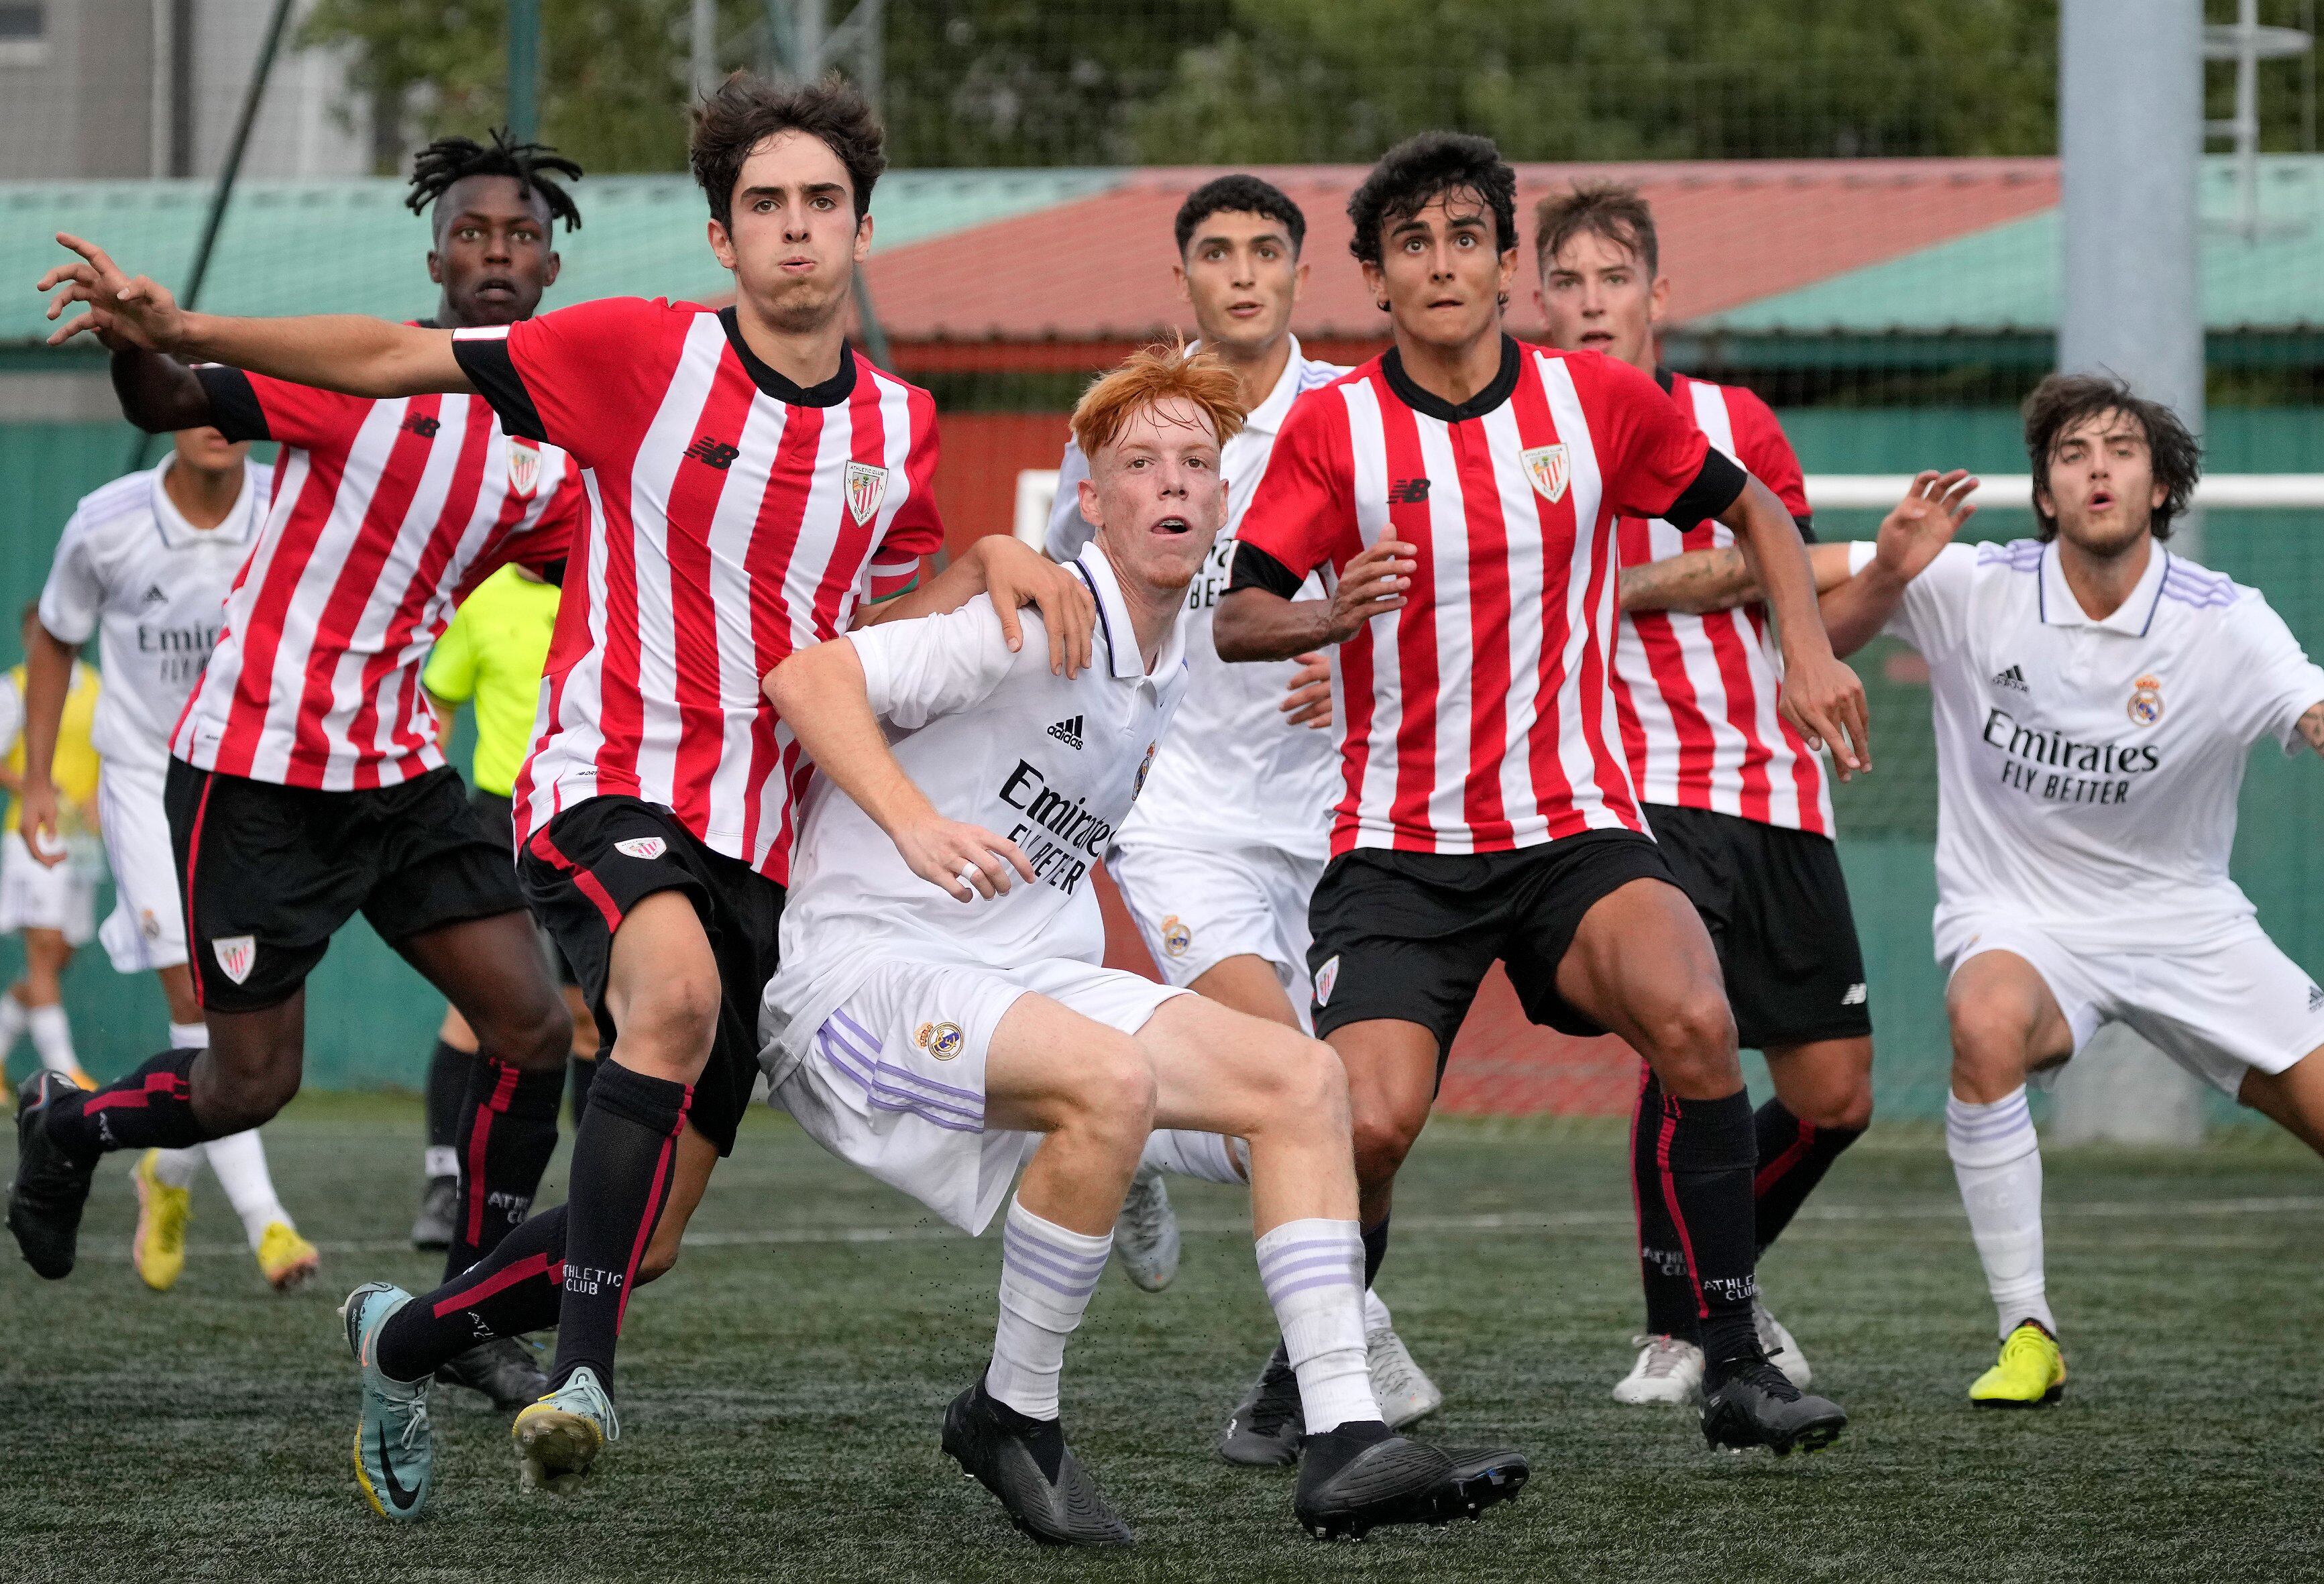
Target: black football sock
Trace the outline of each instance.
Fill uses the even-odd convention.
[[[527,1220],[506,1236],[485,1259],[438,1288],[407,1303],[381,1328],[375,1348],[376,1362],[389,1378],[408,1381],[427,1378],[437,1367],[483,1341],[540,1330],[557,1322],[561,1301],[566,1219],[565,1208],[559,1205]]]
[[[456,1150],[460,1140],[461,1112],[467,1095],[472,1073],[479,1058],[473,1053],[463,1052],[439,1039],[431,1053],[426,1080],[427,1145],[430,1150]],[[430,1170],[429,1175],[447,1174]]]
[[[1776,1098],[1759,1107],[1755,1117],[1757,1165],[1754,1180],[1757,1248],[1761,1254],[1775,1240],[1833,1164],[1862,1135],[1864,1130],[1818,1127],[1799,1119]]]
[[[610,1391],[618,1336],[635,1274],[670,1188],[677,1140],[692,1093],[689,1086],[644,1074],[608,1060],[594,1078],[588,1109],[576,1135],[567,1198],[566,1279],[551,1387],[561,1387],[576,1369],[586,1365]]]
[[[1681,1101],[1665,1092],[1661,1099],[1655,1138],[1655,1161],[1665,1205],[1676,1229],[1693,1283],[1699,1331],[1713,1385],[1723,1374],[1720,1366],[1757,1350],[1751,1308],[1755,1297],[1752,1176],[1756,1161],[1756,1134],[1748,1094],[1741,1090],[1718,1100]]]
[[[1360,1237],[1364,1251],[1364,1290],[1368,1292],[1371,1289],[1387,1251],[1390,1217],[1385,1214],[1378,1222],[1370,1228],[1361,1229]]]
[[[598,1069],[598,1058],[574,1053],[568,1057],[569,1086],[569,1113],[571,1124],[576,1131],[586,1111],[592,1085]]]
[[[50,1139],[66,1152],[86,1160],[112,1150],[189,1147],[224,1135],[202,1126],[195,1118],[190,1099],[190,1072],[205,1050],[183,1049],[159,1054],[126,1076],[77,1099],[51,1103],[43,1121]]]
[[[1646,1332],[1692,1341],[1697,1339],[1697,1318],[1694,1288],[1680,1239],[1664,1201],[1657,1147],[1664,1097],[1660,1083],[1648,1068],[1634,1112],[1631,1137],[1631,1162]]]
[[[491,1250],[529,1214],[539,1183],[557,1144],[558,1111],[566,1076],[559,1068],[530,1073],[481,1054],[472,1062],[472,1074],[456,1135],[460,1141],[460,1198],[447,1257],[446,1277],[451,1280]]]

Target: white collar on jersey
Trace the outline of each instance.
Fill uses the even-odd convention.
[[[1181,602],[1150,673],[1146,669],[1128,607],[1112,566],[1093,537],[1073,563],[1089,585],[1096,603],[1101,638],[1107,647],[1111,677],[1120,679],[1152,679],[1157,685],[1172,675],[1184,661],[1185,603]]]
[[[243,465],[243,485],[233,506],[217,526],[208,530],[198,529],[184,518],[163,487],[163,475],[178,462],[174,451],[152,470],[150,493],[152,512],[165,547],[173,550],[205,542],[248,543],[260,519],[254,465],[245,458]]]
[[[1284,368],[1268,396],[1246,416],[1243,431],[1270,434],[1277,433],[1292,405],[1305,387],[1307,364],[1296,334],[1287,336],[1288,355]],[[1203,344],[1199,339],[1187,344],[1188,355],[1200,351]]]
[[[2136,585],[2114,612],[2101,621],[2088,617],[2064,577],[2054,542],[2044,546],[2041,555],[2038,592],[2040,619],[2044,624],[2058,627],[2087,627],[2137,637],[2148,633],[2160,600],[2172,556],[2161,543],[2153,544],[2146,566]]]

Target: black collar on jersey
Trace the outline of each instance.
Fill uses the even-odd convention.
[[[1405,372],[1399,352],[1392,347],[1381,358],[1382,372],[1394,395],[1405,404],[1425,416],[1451,424],[1483,416],[1500,407],[1513,394],[1521,371],[1522,358],[1517,343],[1505,332],[1501,337],[1501,360],[1499,372],[1490,383],[1468,401],[1456,406],[1421,388]]]
[[[852,347],[843,344],[840,368],[834,377],[811,387],[799,386],[765,363],[749,346],[740,333],[736,309],[731,305],[718,311],[718,317],[732,348],[747,373],[760,391],[785,405],[825,408],[836,406],[847,401],[854,390],[856,380],[856,360]]]
[[[1666,367],[1657,364],[1655,369],[1653,377],[1665,394],[1674,394],[1674,373]]]

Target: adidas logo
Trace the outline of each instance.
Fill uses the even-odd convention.
[[[2324,1008],[2324,989],[2311,983],[2308,990],[2308,1010],[2311,1014]]]
[[[2022,668],[2016,665],[2013,665],[1991,677],[1991,686],[2030,694],[2030,689],[2022,674]]]
[[[147,606],[167,603],[169,597],[165,590],[158,583],[149,586],[142,597],[141,603]]]
[[[1077,715],[1053,724],[1047,729],[1047,734],[1078,751],[1084,747],[1083,736],[1084,716]]]

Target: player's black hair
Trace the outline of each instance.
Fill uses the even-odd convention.
[[[1545,272],[1556,253],[1578,235],[1593,234],[1630,253],[1643,266],[1649,282],[1659,273],[1658,238],[1651,207],[1634,187],[1620,183],[1582,181],[1541,198],[1535,210],[1536,272]]]
[[[692,171],[707,198],[712,216],[723,226],[730,226],[733,192],[748,156],[763,142],[784,132],[798,131],[817,138],[832,151],[848,172],[858,223],[868,213],[873,187],[887,165],[882,124],[865,98],[835,70],[814,83],[796,86],[774,83],[739,70],[694,107],[689,154]]]
[[[416,154],[406,206],[416,214],[422,212],[458,181],[472,176],[510,177],[540,198],[549,213],[552,226],[561,219],[569,233],[582,224],[576,205],[556,177],[576,180],[584,176],[580,165],[543,144],[512,142],[505,128],[493,128],[489,147],[464,135],[438,138]]]
[[[2098,374],[2050,374],[2041,382],[2022,405],[2024,437],[2035,488],[2034,508],[2037,520],[2037,538],[2045,542],[2056,537],[2057,521],[2041,504],[2049,466],[2060,438],[2085,420],[2115,411],[2126,416],[2140,425],[2149,447],[2153,477],[2167,490],[2165,502],[2152,513],[2151,530],[2156,540],[2168,539],[2172,520],[2188,508],[2202,469],[2201,446],[2175,412],[2164,404],[2137,396],[2126,381],[2110,373]]]
[[[1387,152],[1350,199],[1347,211],[1354,226],[1350,249],[1359,262],[1379,264],[1382,257],[1382,232],[1388,225],[1410,218],[1437,198],[1449,194],[1469,195],[1491,211],[1496,224],[1497,253],[1509,253],[1518,245],[1515,207],[1516,173],[1489,138],[1450,132],[1425,132],[1409,138]]]
[[[1198,226],[1211,216],[1220,212],[1256,214],[1283,222],[1295,255],[1303,248],[1306,226],[1304,214],[1296,202],[1273,185],[1255,176],[1239,173],[1213,179],[1188,195],[1177,212],[1174,227],[1178,253],[1183,259]]]

